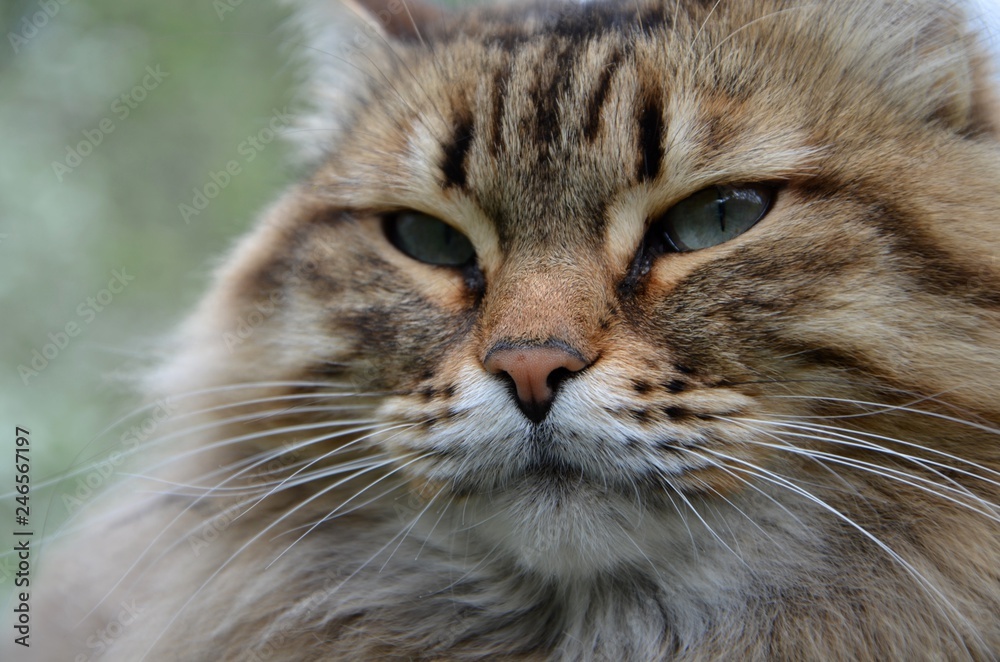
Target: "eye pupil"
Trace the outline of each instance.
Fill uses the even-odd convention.
[[[412,258],[425,263],[441,266],[458,267],[470,263],[475,257],[475,250],[468,238],[446,223],[432,216],[418,212],[409,211],[390,215],[384,219],[385,234],[393,245],[402,252]]]

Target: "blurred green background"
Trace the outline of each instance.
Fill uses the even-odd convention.
[[[0,6],[0,220],[0,300],[2,373],[0,377],[0,494],[7,495],[0,504],[0,586],[9,586],[13,563],[8,552],[12,548],[15,425],[31,429],[31,479],[36,484],[71,467],[85,444],[87,456],[119,444],[122,428],[93,441],[108,424],[140,405],[127,380],[155,361],[158,341],[170,333],[202,294],[215,261],[292,177],[283,140],[248,150],[244,140],[265,128],[277,109],[291,107],[296,74],[287,54],[287,10],[281,3],[234,0],[145,3],[128,0],[5,0]],[[56,530],[67,509],[54,490],[32,492],[31,527],[37,536]],[[179,210],[231,160],[241,163],[241,171],[188,225]],[[118,293],[104,292],[116,271],[133,280]],[[76,325],[76,337],[60,336],[71,322]]]

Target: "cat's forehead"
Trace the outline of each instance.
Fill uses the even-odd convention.
[[[363,208],[411,207],[451,220],[475,217],[487,220],[502,245],[595,242],[615,232],[607,226],[616,216],[642,220],[698,189],[718,183],[777,180],[805,172],[829,136],[840,130],[837,86],[852,90],[853,118],[872,115],[864,106],[874,98],[863,71],[849,71],[838,62],[841,33],[820,23],[823,11],[813,3],[688,3],[657,2],[530,5],[515,16],[497,8],[450,18],[426,30],[416,42],[391,44],[381,61],[368,56],[370,95],[328,165],[326,182],[351,206]],[[779,57],[793,40],[805,40],[811,48],[789,57]]]

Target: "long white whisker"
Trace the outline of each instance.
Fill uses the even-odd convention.
[[[427,502],[423,509],[415,516],[411,522],[405,529],[397,544],[380,568],[379,573],[383,571],[401,545],[405,542],[406,538],[422,517],[431,507],[437,499],[446,489],[448,485],[443,485]]]
[[[352,465],[359,465],[373,459],[382,459],[389,456],[384,454],[367,456],[362,459],[347,462],[330,467],[325,467],[320,471],[299,476],[299,480],[293,481],[278,478],[250,487],[222,487],[221,484],[209,487],[195,484],[171,481],[156,477],[139,474],[126,474],[132,477],[142,479],[190,491],[184,492],[174,490],[159,493],[167,496],[182,496],[191,498],[216,496],[220,498],[243,495],[252,495],[251,501],[257,499],[264,490],[274,486],[283,486],[290,488],[309,483],[316,477],[322,478],[327,477],[348,471]],[[288,469],[305,464],[312,460],[304,460],[284,468]]]
[[[762,429],[742,423],[746,428],[778,439],[782,444],[776,445],[758,441],[752,442],[755,444],[865,470],[871,473],[904,483],[957,504],[993,519],[998,517],[991,512],[983,512],[967,503],[931,488],[928,485],[964,496],[977,502],[990,511],[995,511],[998,507],[976,495],[964,486],[950,479],[928,465],[938,466],[947,470],[959,471],[947,465],[928,461],[905,454],[899,453],[874,444],[830,438],[823,436],[782,430],[781,434],[788,436],[813,440],[838,445],[860,448],[880,453],[914,463],[954,487],[943,485],[922,476],[856,459],[816,450],[800,448]],[[972,476],[993,484],[998,483],[970,474]],[[727,419],[737,424],[744,419]],[[918,481],[920,485],[910,481]]]
[[[145,557],[165,533],[188,512],[211,494],[212,489],[201,495],[177,514],[146,547],[124,573],[84,617],[81,622],[91,615],[113,592]],[[249,471],[282,455],[305,447],[311,444],[320,443],[329,439],[331,435],[322,435],[288,448],[279,449],[271,453],[267,454],[256,462],[228,476],[215,487],[220,487],[231,481],[235,480]],[[340,436],[339,433],[333,437]]]
[[[810,422],[802,423],[786,422],[794,418],[781,416],[779,421],[775,421],[760,419],[748,419],[738,418],[729,420],[744,420],[779,427],[789,427],[803,429],[808,429],[833,435],[839,438],[849,439],[858,442],[860,446],[876,449],[884,449],[887,454],[894,454],[892,450],[877,444],[870,444],[849,435],[857,435],[912,448],[969,466],[980,471],[1000,477],[1000,472],[962,457],[920,444],[869,432],[819,424]],[[922,457],[921,462],[944,468],[988,483],[1000,487],[1000,482],[994,481],[969,471]],[[899,454],[903,457],[912,457],[905,454]]]
[[[367,500],[356,503],[350,508],[341,511],[329,519],[330,521],[361,510],[367,506],[377,502],[392,493],[404,487],[405,483],[399,483],[388,488],[368,498]],[[281,534],[274,536],[275,540],[283,536],[288,535],[302,530],[309,529],[320,520],[312,520],[287,530]]]
[[[749,567],[744,558],[730,547],[707,522],[681,490],[668,481],[665,482],[691,511],[708,531],[715,538],[744,565]]]
[[[705,19],[694,36],[689,45],[689,52],[693,55],[695,42],[697,42],[709,21],[721,2],[721,0],[716,0],[708,14],[706,15]]]
[[[70,463],[70,467],[80,465],[75,469],[69,469],[49,478],[43,479],[34,483],[35,490],[53,486],[78,475],[92,470],[92,463],[105,455],[104,451],[84,458],[79,457],[90,445],[130,419],[144,412],[163,406],[164,399],[141,406],[120,417],[97,433],[79,452]],[[293,394],[229,403],[192,411],[169,415],[168,420],[175,422],[182,419],[231,408],[267,402],[297,399],[315,399],[346,397],[361,397],[348,393],[312,393],[310,394]],[[204,389],[188,393],[193,396],[214,392],[221,389]],[[138,448],[124,452],[123,456],[128,456],[147,446],[141,444]],[[185,396],[170,396],[166,401],[175,402]],[[15,492],[0,495],[0,498],[14,497]],[[291,382],[290,384],[309,384],[309,382]],[[250,385],[246,388],[257,388],[257,385]],[[233,389],[234,385],[226,388]]]
[[[740,481],[748,487],[764,497],[790,517],[804,529],[808,528],[804,522],[783,504],[757,486],[754,482],[747,479],[735,472],[723,463],[714,458],[705,455],[695,450],[677,445],[676,449],[686,452],[711,463],[714,467],[726,473],[735,479]],[[769,538],[771,537],[761,529]]]
[[[625,537],[639,553],[647,563],[660,583],[662,584],[664,580],[659,571],[652,560],[620,523],[614,522],[621,532]]]
[[[347,448],[366,440],[374,436],[400,429],[407,429],[413,427],[413,424],[399,424],[386,428],[377,430],[352,441],[334,450],[319,456],[287,477],[265,495],[261,497],[259,501],[246,510],[240,517],[251,511],[255,506],[279,489],[287,482],[303,471],[316,464],[324,460],[333,454],[342,452]]]
[[[291,407],[261,411],[213,421],[196,426],[173,430],[167,434],[156,436],[148,443],[138,445],[134,448],[122,452],[120,457],[125,458],[166,443],[172,440],[196,433],[231,424],[259,420],[265,420],[270,417],[295,414],[302,412],[314,412],[318,413],[356,410],[357,407],[336,408],[327,406],[297,408]],[[56,485],[75,476],[93,471],[94,465],[104,454],[100,453],[81,460],[75,459],[71,464],[82,462],[76,469],[65,471],[55,477],[37,484],[36,489]],[[177,420],[214,411],[254,404],[253,400],[205,409],[195,412],[176,415],[170,420]],[[209,450],[218,446],[204,446],[190,452],[192,454]],[[286,399],[282,398],[264,398],[260,402]]]
[[[762,480],[784,488],[810,501],[857,531],[874,544],[910,574],[928,595],[935,597],[943,605],[962,621],[967,623],[967,619],[961,613],[935,585],[899,554],[879,538],[849,517],[799,485],[795,484],[792,480],[742,459],[708,448],[701,449],[721,459],[744,466],[746,472]],[[950,616],[949,623],[956,635],[961,636]],[[735,471],[739,469],[730,465]]]
[[[165,625],[158,635],[152,641],[141,659],[144,660],[181,614],[202,591],[213,580],[236,558],[280,523],[301,509],[352,479],[363,474],[390,464],[396,460],[388,460],[355,473],[320,490],[284,513],[273,522],[253,536],[236,550],[233,554],[205,579]],[[414,461],[426,456],[421,456],[410,462]]]
[[[223,440],[194,449],[171,457],[149,468],[150,473],[187,457],[218,448],[272,436],[304,431],[342,426],[362,422],[368,424],[358,428],[343,430],[332,434],[314,438],[276,450],[272,456],[254,463],[248,468],[237,473],[234,478],[283,454],[296,451],[307,446],[320,441],[327,440],[377,427],[377,421],[331,421],[321,423],[282,427]],[[104,491],[95,498],[94,502],[108,497],[111,491]],[[68,518],[67,523],[72,521],[82,510],[73,514]],[[208,476],[227,471],[228,467],[217,470]]]
[[[384,466],[389,456],[382,454],[340,464],[326,468],[321,472],[304,476],[293,485],[285,486],[290,487],[307,484],[316,480],[350,472],[356,472],[349,479],[353,478],[376,466]],[[166,548],[151,562],[151,566],[172,551],[178,544],[203,528],[212,525],[214,518],[205,521],[191,528],[180,536],[177,541]],[[253,496],[232,505],[223,513],[236,510],[241,510],[257,498],[257,493]],[[175,518],[163,531],[169,530],[178,518]],[[145,573],[144,570],[134,581],[138,581]],[[202,500],[204,495],[197,497],[196,503]],[[191,505],[183,511],[187,512],[195,503]],[[238,515],[229,522],[236,522]]]
[[[732,508],[746,519],[749,523],[760,531],[764,535],[774,542],[773,537],[768,533],[742,509],[739,507],[730,499],[717,489],[707,482],[699,479],[699,483],[712,492],[717,497],[728,504]],[[742,478],[736,476],[720,463],[704,456],[699,456],[712,462],[713,466],[742,481],[745,482]],[[735,540],[736,536],[727,523],[727,528],[729,528]]]
[[[819,451],[799,448],[793,445],[771,444],[755,441],[754,444],[816,459],[821,461],[857,469],[916,488],[982,515],[1000,523],[1000,516],[974,507],[968,503],[948,494],[928,486],[938,486],[937,483],[916,475],[866,462]],[[951,488],[941,487],[941,488],[967,496],[981,503],[985,508],[996,509],[993,505],[980,499],[969,493]]]
[[[453,494],[448,500],[448,501],[442,508],[440,514],[428,533],[424,538],[423,542],[418,550],[414,560],[418,560],[426,545],[442,520],[448,509],[454,502],[455,497]]]
[[[844,403],[874,408],[878,411],[863,412],[856,414],[848,414],[835,417],[841,419],[880,415],[888,412],[901,411],[944,420],[990,433],[1000,435],[1000,429],[947,415],[919,409],[906,405],[890,405],[853,399],[819,396],[789,395],[771,395],[770,398],[809,399]],[[930,396],[921,399],[930,400]],[[810,418],[808,415],[800,418]]]
[[[343,502],[315,524],[302,534],[277,556],[268,563],[265,569],[267,569],[281,558],[299,542],[315,529],[327,521],[332,516],[353,500],[371,488],[414,463],[431,456],[430,452],[418,456],[388,472],[357,492],[351,497]]]

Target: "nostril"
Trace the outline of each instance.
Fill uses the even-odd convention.
[[[550,408],[555,396],[556,389],[560,383],[573,374],[587,367],[588,363],[579,352],[562,343],[550,342],[542,345],[532,346],[516,346],[498,343],[487,355],[483,363],[488,372],[495,374],[505,374],[513,383],[518,404],[527,417],[535,423],[541,422]]]
[[[576,372],[565,367],[561,367],[554,370],[548,375],[547,384],[553,392],[557,389],[560,383],[574,374]]]

